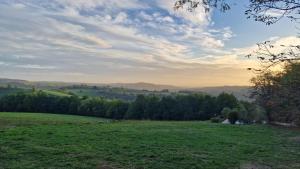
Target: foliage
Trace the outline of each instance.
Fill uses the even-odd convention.
[[[226,0],[191,0],[178,0],[175,2],[174,9],[177,10],[180,8],[184,8],[182,7],[187,6],[187,10],[191,12],[195,10],[196,8],[201,7],[206,11],[204,12],[208,12],[212,9],[210,8],[218,8],[222,11],[224,12],[230,9],[230,7],[228,3],[226,3]]]
[[[23,92],[28,92],[31,90],[27,89],[16,88],[9,86],[11,85],[6,85],[8,86],[3,87],[5,86],[0,86],[0,97],[5,96],[11,94]]]
[[[264,109],[260,106],[254,103],[245,102],[241,101],[238,109],[239,111],[239,120],[244,122],[245,123],[262,123],[263,121],[267,121],[266,113]]]
[[[223,93],[216,97],[199,94],[179,95],[159,97],[155,95],[138,95],[134,102],[127,102],[119,100],[110,100],[98,97],[81,97],[75,96],[55,95],[40,91],[36,91],[31,93],[21,93],[5,96],[0,99],[0,111],[23,112],[38,112],[64,114],[72,114],[88,116],[103,117],[115,119],[164,120],[208,120],[213,117],[220,116],[222,111],[226,107],[232,109],[238,106],[241,103],[231,94]]]
[[[222,111],[225,107],[230,109],[238,107],[239,103],[239,102],[234,95],[225,93],[221,93],[217,98],[218,111]]]
[[[262,123],[262,122],[267,120],[266,115],[266,113],[263,108],[254,103],[244,102],[246,101],[242,101],[238,103],[238,106],[231,108],[226,107],[221,111],[221,115],[220,117],[224,119],[229,119],[229,121],[232,116],[236,116],[233,118],[238,118],[234,120],[233,119],[234,123],[238,120],[242,122],[247,124],[256,123]]]
[[[221,113],[221,116],[225,119],[226,117],[227,119],[229,114],[232,110],[230,108],[226,107],[224,107]]]
[[[210,119],[212,123],[221,123],[222,121],[222,117],[221,119],[218,115],[218,117],[214,117]]]
[[[228,120],[229,120],[231,124],[235,124],[236,122],[237,120],[238,122],[239,116],[238,110],[231,110],[233,111],[229,112],[228,116]]]
[[[254,87],[253,96],[256,100],[258,104],[259,104],[266,109],[268,118],[271,121],[276,121],[290,123],[295,123],[300,124],[300,90],[299,85],[300,87],[300,63],[292,63],[288,64],[284,67],[283,71],[277,72],[273,72],[269,71],[262,74],[252,80]]]
[[[279,66],[283,64],[290,64],[294,62],[296,62],[300,60],[300,45],[276,45],[270,41],[264,41],[266,42],[259,43],[257,44],[258,48],[252,52],[253,53],[247,55],[246,57],[250,58],[251,57],[256,57],[261,64],[259,69],[255,68],[247,68],[250,70],[254,70],[255,72],[262,73],[268,73],[269,70],[279,65]]]
[[[247,10],[246,9],[245,14],[249,17],[247,18],[252,18],[256,21],[264,22],[268,25],[276,23],[279,20],[284,17],[290,18],[292,20],[297,20],[299,19],[300,9],[300,1],[298,0],[250,0],[250,3]]]

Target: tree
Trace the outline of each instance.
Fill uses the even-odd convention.
[[[144,95],[138,95],[136,99],[129,107],[128,111],[126,115],[126,118],[131,119],[140,119],[144,118],[143,115],[145,111],[145,109],[146,99]]]
[[[300,1],[298,0],[250,0],[250,3],[247,10],[246,9],[245,13],[248,17],[249,18],[254,18],[256,22],[257,21],[263,22],[267,24],[268,25],[273,24],[280,20],[281,18],[286,17],[290,18],[292,20],[296,20],[300,19],[298,15],[300,14]],[[273,14],[275,13],[276,15]]]
[[[234,110],[231,111],[228,115],[228,120],[229,120],[231,124],[235,124],[238,119],[239,119],[239,115],[238,111],[234,109]]]
[[[229,114],[232,110],[230,108],[226,107],[222,109],[224,110],[221,111],[221,117],[225,119],[226,117],[227,119]]]
[[[205,12],[209,12],[211,8],[218,8],[222,11],[224,12],[230,9],[230,6],[227,2],[226,4],[226,0],[177,0],[174,5],[174,9],[177,10],[186,6],[187,6],[188,11],[192,12],[193,11],[197,8],[201,7],[204,8]]]
[[[145,119],[159,119],[159,115],[161,114],[160,103],[160,98],[154,95],[152,96],[150,96],[146,97],[146,101],[144,110],[144,114],[143,115]]]
[[[107,106],[106,117],[114,119],[123,119],[125,115],[126,111],[127,112],[129,104],[125,102],[123,102],[119,100],[113,100],[109,102],[107,102]]]
[[[223,109],[227,107],[228,108],[232,109],[236,107],[238,107],[238,101],[234,95],[233,94],[221,93],[217,98],[217,104],[218,108],[217,112],[220,114]]]
[[[267,120],[266,117],[266,113],[264,109],[260,106],[254,103],[243,101],[242,100],[239,104],[240,118],[243,122],[248,123],[262,123],[262,122]]]
[[[295,62],[297,63],[292,63],[286,64],[283,71],[278,72],[274,72],[269,71],[262,74],[251,80],[253,81],[254,87],[254,91],[252,95],[256,100],[257,103],[266,109],[268,118],[271,121],[276,121],[290,123],[295,123],[300,124],[300,66],[300,62]]]
[[[105,117],[106,113],[106,107],[105,100],[101,98],[86,98],[81,101],[80,104],[79,108],[78,108],[81,115],[94,116],[101,117]]]
[[[290,63],[300,61],[300,44],[290,45],[282,45],[276,46],[270,41],[264,41],[266,42],[259,43],[257,44],[258,48],[250,54],[245,57],[251,58],[249,57],[256,57],[259,61],[261,63],[261,67],[259,69],[255,68],[248,68],[248,70],[253,70],[258,73],[263,73],[268,71],[269,69],[281,64]]]

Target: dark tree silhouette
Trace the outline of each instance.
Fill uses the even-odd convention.
[[[248,17],[249,18],[253,18],[257,21],[260,21],[265,23],[268,25],[275,23],[279,20],[284,17],[288,17],[292,20],[296,20],[300,19],[298,16],[300,13],[300,0],[250,0],[250,3],[248,7],[248,10],[245,11],[245,13]]]
[[[292,63],[300,61],[300,45],[282,45],[278,46],[274,45],[271,41],[265,41],[265,42],[257,44],[257,50],[254,51],[250,54],[245,57],[251,58],[249,57],[255,57],[259,60],[261,64],[260,69],[250,68],[247,69],[252,70],[259,73],[268,71],[271,68],[277,65],[284,63]],[[276,50],[273,49],[278,49]]]
[[[230,5],[225,1],[227,0],[177,0],[174,5],[174,9],[177,10],[181,8],[187,7],[188,11],[192,12],[193,11],[197,8],[201,7],[205,9],[206,12],[209,12],[211,8],[217,8],[224,12],[230,9]]]

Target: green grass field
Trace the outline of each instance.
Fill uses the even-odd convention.
[[[55,96],[66,97],[70,97],[71,95],[64,93],[60,91],[52,90],[40,90],[47,94]]]
[[[32,93],[32,89],[20,88],[0,88],[0,97],[2,97],[8,95],[19,93]],[[71,95],[58,90],[49,90],[51,89],[47,90],[43,89],[44,90],[38,90],[36,91],[41,91],[49,95],[64,97],[70,97]]]
[[[251,168],[265,168],[300,169],[300,131],[295,129],[285,129],[262,125],[242,126],[236,126],[217,124],[206,122],[161,122],[139,121],[113,121],[104,119],[75,116],[25,113],[0,113],[0,169],[64,169],[85,168],[90,169],[129,168],[182,169],[200,168],[207,169],[214,168],[218,169]]]

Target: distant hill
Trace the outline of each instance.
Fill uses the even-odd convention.
[[[56,82],[36,81],[37,82],[22,80],[14,79],[10,79],[0,78],[0,85],[4,86],[9,84],[10,85],[18,87],[21,86],[21,87],[28,86],[33,87],[31,86],[40,87],[61,87],[77,85],[92,86],[96,86],[101,87],[105,86],[129,89],[140,90],[158,91],[167,89],[170,90],[179,90],[180,88],[175,86],[169,85],[163,85],[148,83],[141,82],[135,83],[113,83],[109,84],[93,83],[87,83],[67,82]]]
[[[114,87],[118,87],[130,89],[141,90],[157,91],[166,90],[178,90],[182,88],[170,85],[162,85],[149,83],[139,82],[137,83],[119,83],[107,84],[110,86]]]
[[[251,100],[248,98],[250,89],[249,86],[226,86],[210,87],[188,88],[179,87],[171,85],[164,85],[148,83],[141,82],[135,83],[122,83],[102,84],[100,83],[96,84],[82,83],[50,82],[35,82],[23,80],[15,79],[8,79],[0,78],[0,88],[1,86],[5,87],[9,85],[14,88],[21,88],[32,89],[33,86],[38,89],[49,90],[56,90],[54,91],[67,90],[64,92],[71,92],[78,95],[100,96],[112,99],[126,99],[130,100],[134,99],[137,94],[152,94],[164,95],[174,93],[184,93],[182,94],[191,93],[205,93],[216,96],[223,92],[230,93],[234,94],[238,99],[245,100]]]
[[[0,86],[6,86],[10,85],[11,87],[28,88],[36,87],[37,88],[48,89],[61,87],[74,85],[81,84],[79,83],[74,83],[60,82],[56,82],[38,81],[29,81],[25,80],[13,79],[0,78]]]
[[[29,82],[25,80],[11,79],[0,78],[0,83],[18,83],[22,84],[23,82],[23,84]]]
[[[30,83],[30,82],[25,80],[11,79],[0,78],[0,86],[6,86],[8,85],[20,87],[25,87],[29,85]]]
[[[108,84],[109,86],[125,88],[127,89],[142,90],[156,91],[169,90],[170,92],[191,93],[197,93],[199,92],[209,94],[215,96],[216,96],[224,92],[228,93],[232,93],[234,95],[239,99],[246,100],[250,100],[249,97],[250,87],[248,86],[226,86],[208,87],[190,88],[186,88],[169,85],[162,85],[147,83],[139,82],[141,83],[124,83],[112,84]]]

